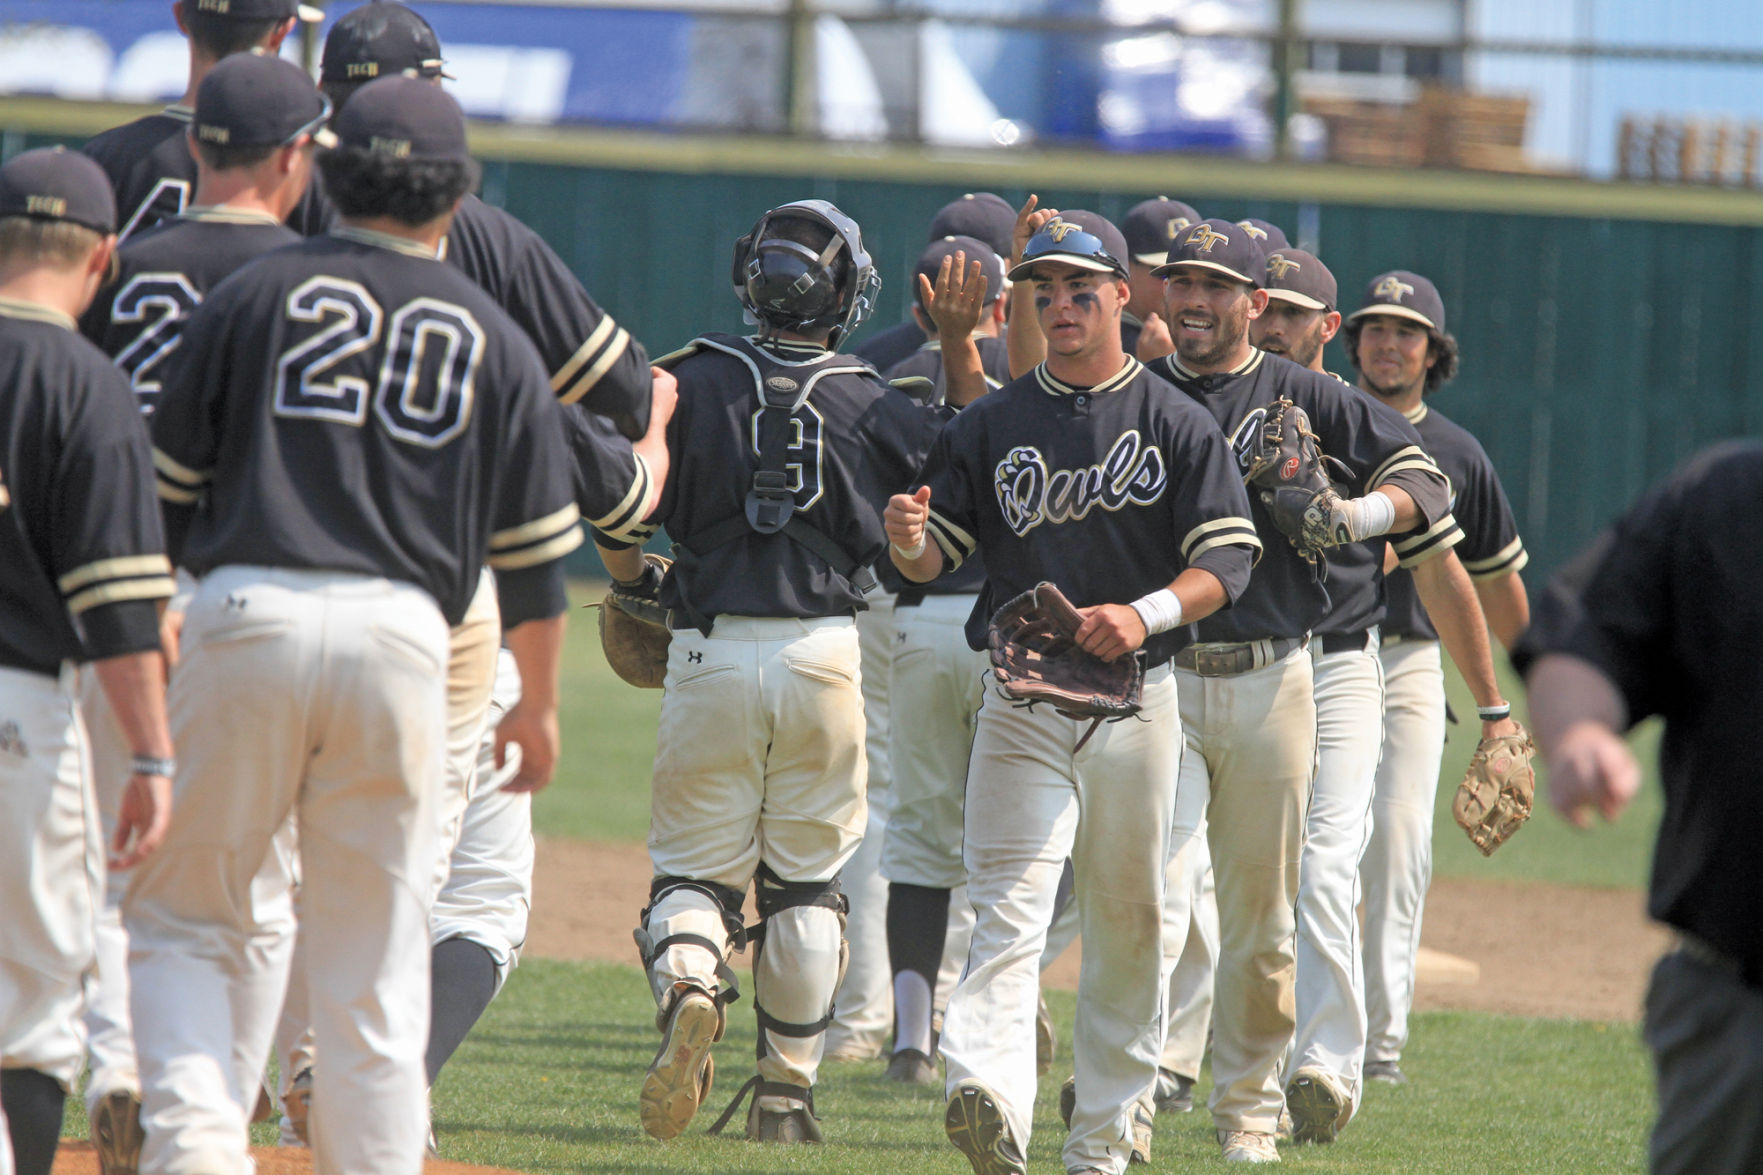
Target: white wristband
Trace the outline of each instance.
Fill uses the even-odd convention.
[[[1349,500],[1343,503],[1347,512],[1352,541],[1360,541],[1388,533],[1394,524],[1396,515],[1395,504],[1391,498],[1380,493],[1372,492],[1362,497]]]
[[[890,542],[891,548],[903,558],[908,561],[914,561],[923,555],[927,547],[927,539],[922,533],[915,547],[909,548],[901,547],[899,544]]]
[[[1172,590],[1165,588],[1147,594],[1130,604],[1144,624],[1148,635],[1163,633],[1182,624],[1183,612],[1180,600]]]

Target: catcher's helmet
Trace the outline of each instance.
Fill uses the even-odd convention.
[[[732,278],[738,297],[753,322],[764,327],[794,330],[830,328],[829,345],[835,348],[872,310],[881,282],[861,241],[859,226],[830,202],[805,199],[769,210],[734,247]],[[773,233],[773,221],[784,218],[807,220],[826,226],[831,236],[819,252],[805,244]],[[847,264],[838,265],[842,253]]]

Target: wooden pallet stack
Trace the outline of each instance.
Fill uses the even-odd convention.
[[[1758,171],[1763,158],[1763,122],[1658,116],[1653,118],[1625,116],[1619,124],[1617,151],[1618,178],[1645,182],[1691,184],[1756,188],[1763,180]]]
[[[1482,94],[1444,87],[1425,87],[1414,102],[1394,103],[1307,96],[1301,109],[1320,118],[1327,128],[1328,158],[1334,162],[1387,167],[1435,167],[1514,172],[1534,171],[1523,150],[1530,103],[1526,96]]]

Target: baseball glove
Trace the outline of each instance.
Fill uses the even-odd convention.
[[[1254,487],[1276,526],[1308,562],[1315,563],[1323,550],[1345,540],[1345,521],[1340,497],[1329,475],[1329,464],[1340,465],[1324,454],[1304,410],[1283,396],[1269,406],[1262,427],[1252,435],[1245,455],[1244,484]]]
[[[1485,857],[1514,835],[1531,815],[1535,788],[1535,776],[1532,761],[1536,750],[1527,730],[1520,724],[1516,733],[1485,738],[1480,742],[1452,803],[1453,816]]]
[[[1006,696],[1029,705],[1045,702],[1067,717],[1094,719],[1091,728],[1077,745],[1080,749],[1101,720],[1130,717],[1141,709],[1143,675],[1137,656],[1124,656],[1109,663],[1081,649],[1073,639],[1084,618],[1053,583],[1043,582],[999,607],[989,624],[988,641],[993,675]]]
[[[664,681],[671,635],[667,612],[658,603],[659,587],[672,561],[659,555],[645,554],[645,568],[641,579],[627,583],[615,582],[599,607],[599,629],[603,651],[610,666],[621,679],[639,688],[661,688]]]

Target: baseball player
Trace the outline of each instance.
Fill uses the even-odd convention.
[[[560,402],[607,417],[634,443],[646,434],[653,391],[650,365],[642,344],[597,305],[576,277],[538,234],[507,212],[468,194],[451,226],[444,245],[444,258],[487,292],[534,341],[551,374],[552,387]],[[356,90],[375,78],[402,74],[440,84],[447,76],[440,41],[424,17],[402,4],[384,1],[361,5],[342,16],[326,36],[319,84],[340,113]]]
[[[993,607],[1044,580],[1054,580],[1086,616],[1077,641],[1099,658],[1138,656],[1146,666],[1141,719],[1101,727],[1080,747],[1087,723],[986,695],[979,712],[967,782],[964,856],[976,922],[967,970],[950,1002],[940,1046],[947,1064],[947,1133],[979,1175],[1023,1172],[1033,1107],[1036,968],[1064,861],[1072,859],[1086,952],[1074,1046],[1079,1094],[1063,1153],[1068,1172],[1121,1172],[1128,1162],[1137,1097],[1154,1081],[1161,1015],[1159,936],[1162,878],[1175,795],[1180,723],[1169,664],[1192,622],[1231,602],[1243,588],[1258,544],[1224,437],[1206,415],[1164,389],[1120,349],[1120,317],[1129,296],[1126,263],[1099,236],[1063,219],[1050,219],[1029,239],[1011,279],[1031,284],[1048,350],[1047,363],[961,412],[939,438],[915,492],[894,496],[886,513],[894,563],[908,579],[925,583],[983,550],[988,578],[966,628],[969,647],[982,648]]]
[[[1287,1067],[1286,1094],[1296,1142],[1331,1142],[1353,1116],[1362,1095],[1361,1061],[1365,1048],[1364,988],[1357,920],[1359,864],[1370,834],[1375,777],[1383,741],[1384,687],[1378,648],[1385,611],[1382,579],[1386,542],[1379,539],[1336,546],[1328,557],[1329,609],[1314,623],[1311,643],[1318,742],[1316,771],[1306,815],[1296,912],[1294,1041]],[[1321,350],[1340,324],[1337,282],[1322,261],[1307,252],[1285,247],[1266,258],[1267,309],[1250,324],[1250,340],[1322,374]],[[1462,537],[1461,530],[1445,525],[1429,536],[1397,541],[1398,557],[1443,625],[1452,632],[1459,660],[1477,698],[1490,707],[1503,703],[1488,650],[1484,621],[1452,548]]]
[[[262,1071],[271,1026],[235,1000],[258,983],[243,948],[254,932],[245,893],[275,830],[291,810],[299,819],[305,961],[318,1049],[327,1057],[327,1080],[315,1088],[312,1141],[318,1170],[417,1171],[427,1130],[422,1056],[428,1025],[428,902],[444,742],[449,628],[463,619],[486,561],[494,569],[507,642],[521,668],[525,694],[497,731],[524,756],[514,787],[542,787],[556,759],[555,679],[565,597],[560,557],[580,543],[569,459],[554,398],[532,346],[482,292],[435,259],[456,204],[475,179],[458,104],[431,85],[400,76],[365,87],[335,123],[340,145],[319,160],[342,226],[250,265],[213,291],[187,323],[152,422],[156,465],[175,557],[202,579],[189,610],[169,708],[185,764],[176,779],[180,818],[151,869],[138,873],[125,897],[148,1169],[245,1171],[244,1093]],[[652,480],[648,466],[608,429],[596,465],[607,527],[634,520]]]
[[[661,1041],[638,1100],[643,1128],[657,1138],[673,1138],[689,1124],[710,1088],[712,1044],[722,1036],[726,1004],[737,996],[727,959],[751,934],[756,943],[753,1002],[759,1027],[758,1071],[730,1104],[718,1129],[754,1091],[746,1122],[748,1137],[781,1144],[820,1140],[812,1092],[841,967],[843,898],[838,877],[865,829],[865,760],[856,612],[885,539],[874,504],[909,478],[940,422],[940,413],[890,391],[865,363],[836,355],[837,346],[867,312],[879,285],[855,223],[826,201],[802,201],[772,209],[734,247],[733,282],[743,306],[760,326],[756,338],[705,335],[668,361],[681,385],[680,405],[668,437],[675,464],[655,519],[676,539],[676,559],[659,587],[659,600],[674,616],[655,762],[649,847],[655,873],[637,937],[656,998]],[[609,569],[622,582],[642,578],[642,553],[600,543]],[[748,884],[754,883],[761,928],[743,931],[740,911]]]
[[[104,868],[90,765],[77,699],[78,666],[86,662],[110,698],[128,750],[110,867],[127,869],[155,850],[165,834],[171,799],[172,745],[165,714],[157,606],[174,590],[151,488],[150,448],[123,376],[74,330],[76,321],[113,265],[115,204],[102,170],[80,155],[49,149],[22,153],[0,167],[0,349],[5,372],[0,414],[0,589],[9,603],[0,613],[0,854],[0,947],[0,1172],[49,1175],[62,1125],[64,1100],[84,1061],[82,981],[93,963],[95,906]]]
[[[1001,257],[1009,256],[1017,212],[1009,203],[993,192],[967,193],[943,206],[932,219],[928,232],[928,242],[935,242],[951,236],[964,236],[980,240]],[[853,349],[853,354],[869,362],[879,371],[886,371],[918,350],[928,337],[934,337],[936,331],[912,313],[905,321],[871,335]]]
[[[1547,759],[1549,800],[1561,815],[1584,829],[1594,808],[1606,820],[1615,820],[1642,787],[1641,769],[1622,736],[1649,714],[1665,719],[1660,768],[1664,802],[1648,895],[1648,913],[1676,931],[1676,944],[1654,967],[1645,1002],[1644,1038],[1654,1060],[1658,1111],[1649,1146],[1649,1169],[1657,1175],[1738,1175],[1763,1168],[1763,1126],[1755,1093],[1763,1062],[1755,1046],[1763,1031],[1763,943],[1757,935],[1763,895],[1753,860],[1763,822],[1757,786],[1759,681],[1754,636],[1763,617],[1755,570],[1763,544],[1755,505],[1763,496],[1763,449],[1752,439],[1705,449],[1647,494],[1553,580],[1513,658],[1525,675],[1537,737]]]
[[[283,221],[308,187],[313,148],[331,134],[322,127],[331,111],[301,68],[275,57],[237,53],[208,71],[198,87],[190,132],[198,165],[193,206],[133,238],[118,251],[118,271],[83,317],[82,328],[126,373],[143,413],[151,413],[160,391],[164,360],[176,349],[184,321],[211,289],[240,266],[266,252],[301,240]],[[86,1014],[92,1070],[84,1094],[101,1165],[107,1173],[133,1171],[137,1146],[138,1080],[128,1014],[127,945],[118,910],[127,877],[119,872],[108,879],[97,932],[99,970]],[[87,683],[81,698],[97,775],[99,811],[107,832],[115,823],[128,751],[123,733],[100,692]],[[291,927],[286,890],[291,843],[281,843],[268,858],[256,892],[282,910],[259,909],[258,916],[278,941]],[[194,581],[171,602],[166,623],[175,628]],[[264,943],[261,949],[285,953],[286,945]]]
[[[1408,418],[1451,483],[1455,515],[1465,536],[1456,552],[1473,590],[1458,571],[1451,595],[1480,606],[1472,622],[1463,618],[1469,607],[1441,608],[1442,591],[1421,573],[1391,572],[1381,657],[1385,688],[1385,734],[1376,779],[1371,833],[1360,868],[1365,910],[1365,1011],[1369,1022],[1364,1051],[1365,1077],[1398,1083],[1406,1079],[1398,1063],[1407,1037],[1425,892],[1430,882],[1432,817],[1445,732],[1445,706],[1439,650],[1441,639],[1474,691],[1485,735],[1510,731],[1509,707],[1478,669],[1488,629],[1510,650],[1529,621],[1528,597],[1519,572],[1529,560],[1494,465],[1474,437],[1426,403],[1424,398],[1455,376],[1459,356],[1455,339],[1445,330],[1445,309],[1434,284],[1418,274],[1395,271],[1374,277],[1345,328],[1348,350],[1363,390]]]
[[[1181,804],[1170,862],[1165,943],[1171,966],[1187,935],[1187,901],[1202,871],[1200,814],[1215,880],[1221,936],[1213,1014],[1213,1118],[1227,1160],[1278,1162],[1274,1139],[1283,1103],[1278,1065],[1292,1034],[1293,920],[1304,819],[1318,744],[1308,633],[1330,601],[1318,573],[1289,542],[1275,538],[1236,607],[1199,624],[1196,641],[1174,660],[1187,746],[1181,760]],[[1248,341],[1248,324],[1266,308],[1266,258],[1254,237],[1233,223],[1209,219],[1184,230],[1168,253],[1165,308],[1177,352],[1149,366],[1214,416],[1244,459],[1275,400],[1287,397],[1306,412],[1327,453],[1342,461],[1351,478],[1333,533],[1356,542],[1391,533],[1422,546],[1452,533],[1444,480],[1406,423],[1331,379],[1255,349]],[[1259,500],[1252,505],[1262,534],[1278,533]]]
[[[1162,322],[1163,281],[1151,272],[1164,263],[1169,245],[1179,231],[1202,219],[1191,205],[1161,195],[1139,203],[1128,211],[1119,226],[1129,252],[1131,299],[1123,316],[1123,346],[1143,362],[1168,354],[1172,351],[1167,325]]]
[[[184,96],[158,114],[146,116],[93,137],[81,149],[100,164],[111,181],[122,219],[120,237],[123,241],[167,218],[181,214],[190,203],[197,177],[196,161],[186,140],[198,90],[208,71],[225,58],[242,53],[278,54],[284,41],[300,21],[317,22],[324,17],[320,9],[290,0],[176,0],[172,7],[178,27],[190,43],[188,81]],[[303,231],[316,231],[322,220],[315,196],[301,203],[289,220]]]
[[[896,735],[892,748],[893,800],[882,850],[881,871],[888,880],[887,938],[894,994],[895,1032],[887,1079],[914,1084],[935,1083],[933,1024],[949,944],[965,959],[972,919],[963,890],[967,879],[961,861],[962,795],[987,658],[968,648],[962,631],[984,582],[984,563],[976,556],[955,573],[923,585],[904,581],[889,561],[878,574],[897,595],[891,685]],[[950,237],[930,245],[917,262],[915,316],[921,324],[972,344],[954,350],[955,359],[978,358],[980,388],[959,387],[962,373],[946,371],[941,336],[886,373],[893,389],[927,403],[969,404],[973,391],[996,388],[1009,379],[1003,338],[1003,262],[989,246],[971,237]]]

